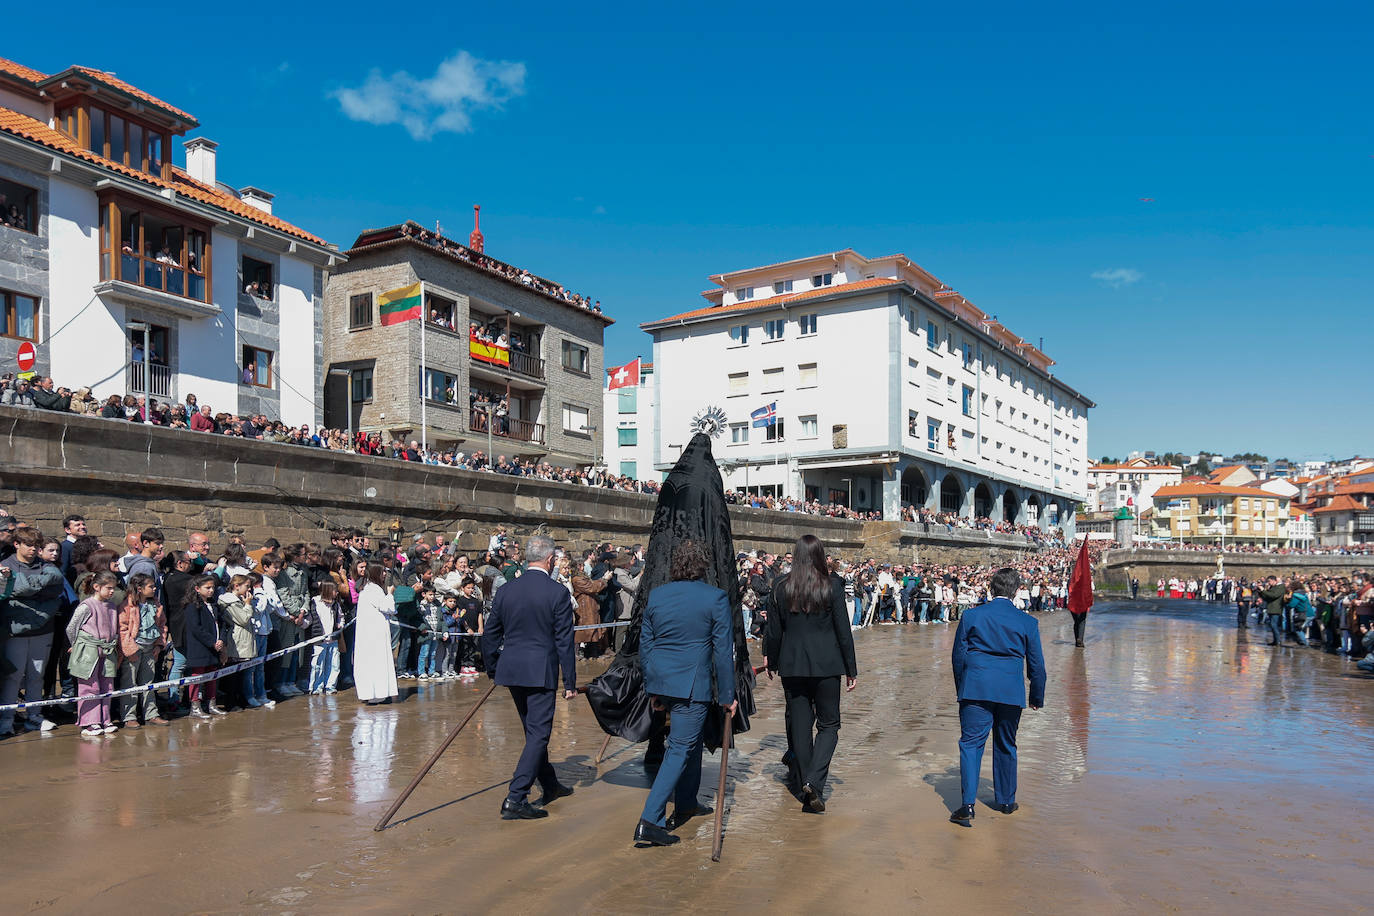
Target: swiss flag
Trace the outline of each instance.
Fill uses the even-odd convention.
[[[609,379],[608,390],[613,390],[624,387],[638,386],[640,382],[640,357],[630,363],[623,366],[608,369]]]

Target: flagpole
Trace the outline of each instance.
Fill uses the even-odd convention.
[[[423,279],[420,284],[421,313],[420,317],[421,325],[421,359],[422,379],[421,390],[422,452],[427,451],[427,411],[428,389],[430,382],[426,360],[426,338],[425,327],[427,320]]]

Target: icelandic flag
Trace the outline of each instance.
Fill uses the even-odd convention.
[[[777,419],[776,406],[776,400],[767,405],[752,412],[751,417],[753,427],[767,427],[775,424]]]

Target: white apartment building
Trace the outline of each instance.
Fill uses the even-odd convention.
[[[109,74],[82,66],[49,75],[0,58],[0,303],[0,362],[12,369],[17,351],[27,343],[37,350],[36,372],[68,388],[90,387],[97,398],[130,393],[180,403],[189,393],[218,413],[263,414],[296,425],[321,423],[322,306],[326,273],[341,257],[321,239],[272,215],[272,194],[249,186],[236,190],[216,179],[216,144],[201,137],[186,141],[186,169],[172,165],[172,141],[200,125],[194,117]]]
[[[1182,483],[1183,469],[1177,466],[1154,464],[1141,456],[1121,463],[1104,463],[1091,465],[1088,470],[1086,504],[1089,512],[1113,511],[1124,506],[1141,511],[1152,507],[1154,494],[1161,486]]]
[[[641,480],[660,478],[666,475],[655,471],[656,428],[655,423],[656,379],[653,363],[641,362],[639,385],[611,390],[603,390],[603,406],[604,430],[602,450],[603,464],[613,473]]]
[[[659,395],[656,402],[657,470],[670,468],[697,412],[710,405],[724,409],[730,427],[715,450],[727,488],[846,504],[858,510],[881,510],[884,518],[896,519],[904,505],[1073,530],[1075,505],[1087,498],[1087,413],[1094,403],[1050,374],[1053,360],[901,254],[871,259],[847,249],[817,256],[715,275],[704,307],[641,325],[652,337]],[[750,414],[775,403],[777,423],[754,427]]]

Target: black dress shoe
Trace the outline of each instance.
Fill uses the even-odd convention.
[[[971,823],[975,816],[975,810],[973,805],[963,805],[953,813],[950,816],[949,820],[953,823],[971,827]]]
[[[826,810],[826,805],[820,794],[811,784],[806,784],[801,787],[801,792],[804,811],[817,814],[822,813]]]
[[[557,799],[569,796],[574,794],[574,787],[556,783],[556,787],[551,791],[546,789],[541,798],[533,803],[536,807],[542,807]]]
[[[995,804],[994,808],[1004,814],[1011,814],[1019,809],[1019,804],[1012,802],[1014,803],[1000,804]]]
[[[513,802],[507,798],[501,805],[501,816],[502,820],[535,819],[548,817],[548,812],[542,808],[538,808],[525,801]]]
[[[679,842],[680,838],[670,833],[664,828],[658,826],[642,818],[635,829],[634,840],[636,848],[644,848],[652,846],[669,846]]]
[[[695,807],[690,809],[677,808],[666,820],[666,829],[670,831],[675,830],[684,825],[689,820],[694,817],[708,816],[714,813],[714,809],[709,806],[699,804]]]

